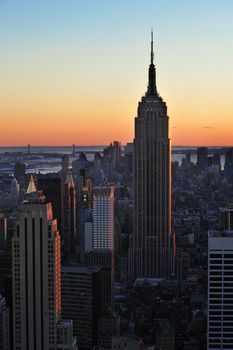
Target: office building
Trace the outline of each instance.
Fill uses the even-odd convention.
[[[59,178],[39,177],[37,181],[38,186],[38,190],[42,190],[42,191],[46,198],[46,200],[52,204],[53,212],[54,217],[57,219],[57,225],[60,236],[62,233],[62,204],[63,206],[62,199],[62,180]]]
[[[60,320],[57,325],[57,350],[78,350],[78,348],[76,346],[76,339],[73,335],[73,321],[71,320]]]
[[[114,247],[114,187],[97,187],[93,189],[93,241],[94,239],[93,245],[94,249],[109,249],[113,251]]]
[[[113,144],[112,154],[113,168],[117,170],[119,170],[120,166],[121,158],[122,154],[121,143],[118,141],[114,141]]]
[[[208,239],[208,299],[207,350],[223,349],[233,349],[233,334],[232,330],[233,310],[233,235],[233,231],[210,231]]]
[[[202,170],[203,170],[208,167],[208,148],[206,147],[198,147],[197,150],[197,165],[201,171]]]
[[[132,281],[139,277],[152,277],[169,276],[173,271],[173,264],[171,244],[172,240],[171,225],[171,177],[170,175],[171,169],[169,129],[169,118],[167,114],[167,108],[166,104],[160,96],[157,90],[156,83],[156,71],[154,63],[153,42],[153,34],[152,32],[151,47],[151,62],[149,68],[149,81],[146,94],[142,98],[138,105],[138,112],[135,121],[134,156],[133,176],[134,196],[134,222],[133,235],[130,243],[129,256],[129,276]]]
[[[14,176],[19,183],[24,184],[25,180],[26,169],[26,165],[24,163],[16,162],[14,165]]]
[[[220,208],[219,211],[219,222],[220,230],[233,231],[233,207],[228,207],[230,208]]]
[[[0,349],[3,350],[10,350],[10,334],[9,321],[10,323],[9,314],[9,310],[6,304],[5,298],[0,294]]]
[[[13,318],[14,350],[30,350],[57,349],[57,331],[58,323],[61,319],[61,288],[60,271],[61,267],[60,254],[60,238],[57,228],[57,223],[53,216],[52,207],[51,203],[46,203],[45,198],[41,192],[36,191],[32,176],[27,191],[25,199],[17,211],[16,226],[12,242],[13,304]]]
[[[62,162],[61,177],[63,181],[65,181],[71,167],[71,160],[69,155],[63,155],[62,158]]]
[[[231,149],[228,149],[225,155],[225,165],[228,166],[232,166],[233,164],[233,148],[229,148]]]
[[[95,251],[90,251],[86,253],[86,266],[100,266],[101,268],[100,274],[101,292],[102,307],[101,311],[101,315],[103,316],[107,315],[112,308],[112,294],[114,282],[114,258],[113,253],[109,250],[93,250]]]
[[[69,168],[68,171],[65,182],[63,186],[63,214],[62,221],[63,219],[62,236],[62,250],[64,259],[68,259],[75,254],[76,241],[77,239],[76,234],[77,230],[76,225],[76,198],[75,187],[72,174],[71,172],[71,168]]]
[[[4,250],[6,246],[7,234],[7,218],[3,215],[5,214],[0,213],[0,250]]]
[[[77,344],[80,349],[88,349],[92,350],[93,346],[97,344],[98,321],[101,314],[101,287],[99,274],[101,269],[100,267],[82,267],[73,265],[71,266],[62,266],[62,318],[67,319],[73,319],[73,330],[77,340]]]

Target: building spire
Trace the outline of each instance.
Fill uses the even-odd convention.
[[[35,192],[37,191],[35,185],[34,180],[32,175],[31,174],[30,179],[26,193],[26,194],[30,194]]]
[[[149,96],[149,95],[153,95],[157,96],[156,79],[156,71],[154,63],[154,53],[153,42],[153,29],[151,29],[151,53],[150,51],[151,60],[149,68],[149,78],[148,87],[146,95]]]

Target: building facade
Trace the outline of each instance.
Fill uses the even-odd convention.
[[[77,237],[76,218],[76,195],[75,186],[72,174],[71,169],[69,167],[65,182],[63,186],[63,214],[62,221],[63,225],[62,230],[62,254],[65,259],[69,259],[73,255],[75,254],[75,250]]]
[[[62,226],[62,209],[63,205],[62,196],[62,182],[61,178],[48,177],[42,176],[44,177],[39,177],[37,181],[38,185],[38,189],[43,191],[43,193],[45,196],[47,201],[52,203],[53,213],[54,216],[57,220],[57,227],[60,234],[61,236]]]
[[[94,267],[96,266],[100,267],[101,265],[101,270],[99,276],[100,276],[101,290],[101,306],[102,304],[101,312],[101,316],[104,316],[109,313],[110,310],[112,310],[112,303],[114,279],[114,257],[110,249],[106,250],[96,250],[87,252],[85,257],[85,261],[86,265]]]
[[[71,266],[62,266],[62,317],[65,319],[73,319],[73,324],[74,334],[77,338],[77,344],[80,349],[85,349],[92,350],[93,346],[97,343],[97,330],[98,323],[101,313],[101,286],[100,275],[101,267],[82,267],[73,265]]]
[[[112,252],[114,249],[114,187],[110,186],[111,187],[97,187],[93,189],[93,249],[110,249]]]
[[[10,320],[9,315],[9,310],[6,304],[6,301],[4,297],[0,294],[0,349],[3,350],[10,350],[10,329],[9,324]]]
[[[14,350],[57,350],[57,331],[58,323],[61,319],[61,277],[60,240],[60,236],[57,230],[57,223],[53,216],[52,207],[51,203],[45,203],[45,197],[40,193],[35,191],[35,186],[29,185],[27,193],[27,197],[20,206],[17,213],[16,226],[12,242],[12,256],[13,310],[13,318]],[[69,349],[75,349],[75,347]]]
[[[138,277],[156,277],[167,276],[171,274],[173,270],[173,265],[171,243],[172,239],[171,234],[171,167],[170,150],[169,127],[169,118],[167,114],[167,107],[165,103],[158,93],[156,85],[156,71],[154,63],[153,44],[153,35],[152,33],[151,50],[151,63],[149,67],[149,80],[147,92],[142,98],[138,105],[138,112],[135,121],[134,156],[133,174],[134,190],[134,222],[133,235],[130,243],[129,258],[129,277],[133,280]]]
[[[233,231],[210,231],[208,241],[208,309],[207,332],[207,350],[224,349],[233,349],[233,335],[232,331],[233,319]]]
[[[3,215],[5,214],[0,213],[0,250],[4,250],[6,248],[7,232],[7,218]]]

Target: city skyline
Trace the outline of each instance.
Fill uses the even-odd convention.
[[[231,38],[232,26],[232,3],[226,0],[191,3],[170,1],[148,2],[148,11],[142,11],[145,5],[129,1],[125,3],[121,1],[111,5],[106,2],[87,4],[71,1],[68,7],[59,2],[32,4],[28,1],[6,3],[0,2],[0,24],[2,53],[0,59],[1,84],[0,89],[0,109],[2,134],[0,146],[43,145],[66,145],[74,143],[78,145],[90,145],[106,144],[115,139],[124,143],[132,141],[134,132],[133,121],[136,114],[135,107],[142,91],[146,91],[146,68],[149,61],[149,39],[150,25],[154,26],[157,76],[160,93],[168,103],[171,120],[171,130],[170,135],[173,145],[231,146],[232,109],[231,94],[233,74],[231,68],[233,49]]]
[[[0,148],[0,350],[191,350],[233,349],[233,166],[232,119],[233,0],[147,0],[90,1],[72,0],[42,0],[38,2],[27,0],[0,0],[0,125],[1,129]]]

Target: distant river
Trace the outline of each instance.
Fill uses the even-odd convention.
[[[103,145],[98,146],[76,146],[73,150],[73,146],[50,146],[10,147],[0,147],[0,154],[7,153],[21,153],[28,154],[39,153],[43,154],[47,153],[58,154],[72,154],[72,153],[75,148],[75,156],[72,158],[75,159],[78,157],[78,153],[82,152],[86,152],[87,158],[93,161],[95,152],[103,152],[103,149],[107,146]],[[56,172],[60,171],[61,167],[61,158],[54,156],[50,158],[48,156],[44,159],[32,161],[24,160],[27,164],[27,173],[41,172],[40,173]],[[171,150],[176,151],[180,153],[172,153],[172,161],[178,161],[181,165],[182,160],[185,156],[185,151],[195,152],[197,147],[185,146],[173,146]],[[196,153],[191,154],[191,161],[195,164],[197,160]],[[224,155],[221,155],[221,162],[222,168],[224,167],[225,157]],[[222,147],[215,147],[216,151]],[[11,172],[11,169],[8,170]]]

